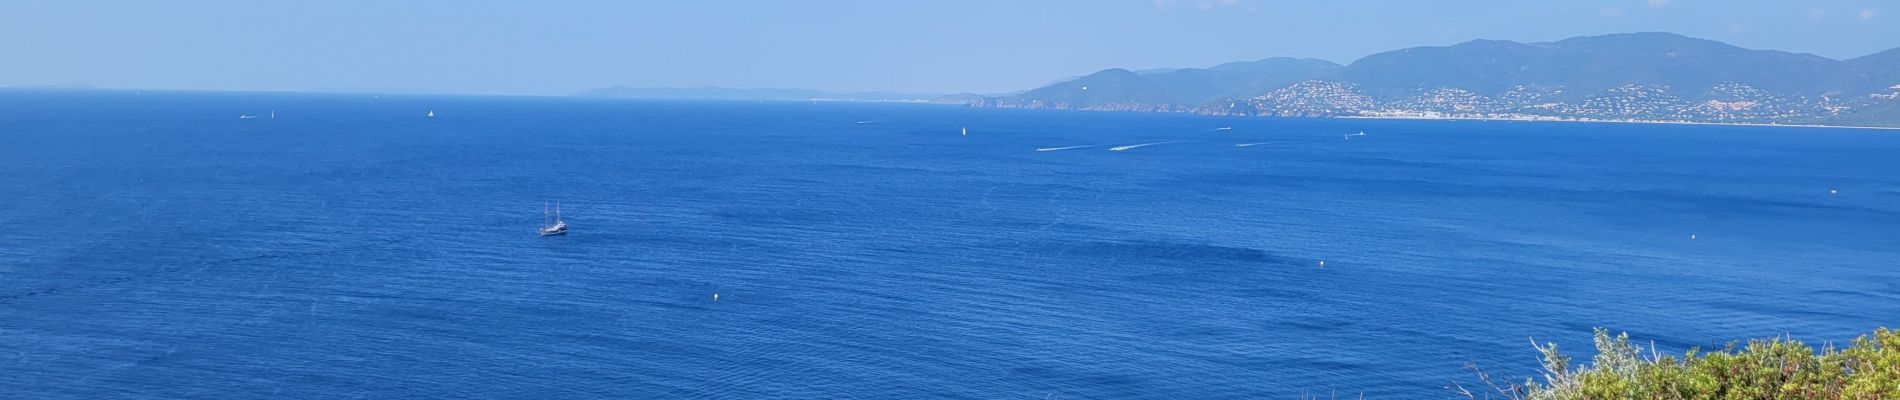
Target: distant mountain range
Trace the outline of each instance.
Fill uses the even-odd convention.
[[[595,89],[575,94],[575,96],[658,99],[727,100],[823,100],[846,101],[884,101],[917,102],[929,101],[943,96],[938,94],[928,94],[885,92],[867,92],[841,93],[800,89],[749,89],[706,86],[701,87],[639,88],[617,86],[607,88]]]
[[[1900,48],[1848,60],[1777,51],[1746,49],[1719,42],[1666,33],[1633,33],[1573,38],[1544,44],[1483,39],[1445,47],[1418,47],[1378,53],[1344,65],[1316,59],[1273,58],[1211,67],[1139,71],[1109,69],[1010,96],[961,95],[941,97],[937,101],[984,107],[1048,109],[1185,112],[1218,115],[1270,116],[1632,120],[1643,121],[1870,125],[1900,126]]]

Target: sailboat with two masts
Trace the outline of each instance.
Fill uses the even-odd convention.
[[[539,235],[543,236],[564,235],[567,231],[567,226],[560,216],[559,204],[555,203],[551,220],[547,204],[544,203],[544,224],[539,230]]]

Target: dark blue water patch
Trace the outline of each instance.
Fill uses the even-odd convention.
[[[1148,241],[1110,242],[1084,242],[1064,242],[1064,248],[1067,252],[1087,257],[1110,259],[1137,264],[1149,262],[1177,265],[1184,263],[1200,264],[1213,263],[1220,265],[1233,264],[1257,264],[1290,265],[1294,263],[1289,259],[1273,255],[1258,249],[1179,242]]]
[[[1807,293],[1808,296],[1821,297],[1842,297],[1841,301],[1891,300],[1900,300],[1900,285],[1888,284],[1886,291],[1882,292],[1863,291],[1832,289],[1813,290]]]
[[[1629,334],[1632,345],[1640,345],[1646,349],[1651,345],[1656,346],[1658,352],[1675,355],[1680,355],[1690,349],[1715,350],[1725,348],[1726,344],[1692,338],[1671,336],[1653,332],[1647,332],[1619,326],[1585,326],[1588,324],[1565,324],[1567,329],[1588,332],[1598,328],[1609,329],[1613,332],[1612,337],[1624,334]],[[1590,342],[1579,342],[1574,344],[1567,344],[1573,348],[1564,349],[1568,353],[1590,355],[1595,354],[1594,344]],[[1553,341],[1558,338],[1532,338],[1540,344],[1545,344]]]

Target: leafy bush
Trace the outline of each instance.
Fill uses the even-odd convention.
[[[1705,352],[1693,348],[1680,358],[1657,354],[1652,346],[1647,352],[1629,342],[1627,333],[1614,336],[1599,327],[1595,332],[1596,355],[1589,366],[1574,366],[1571,359],[1558,351],[1556,344],[1534,345],[1540,351],[1544,368],[1542,380],[1528,379],[1522,384],[1499,385],[1483,371],[1477,371],[1478,378],[1488,389],[1475,392],[1455,383],[1451,390],[1467,398],[1543,399],[1875,399],[1900,400],[1900,332],[1881,327],[1870,335],[1862,335],[1842,350],[1828,344],[1819,351],[1797,340],[1782,338],[1752,340],[1739,349],[1733,342],[1724,350]]]

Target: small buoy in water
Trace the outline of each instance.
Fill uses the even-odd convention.
[[[1836,195],[1838,194],[1838,190],[1836,189],[1830,189],[1829,193],[1832,195]]]
[[[1325,261],[1321,260],[1320,260],[1318,264],[1320,268],[1324,268],[1325,266]]]
[[[1695,240],[1697,239],[1697,235],[1693,234],[1691,234],[1691,240]]]
[[[713,301],[715,301],[715,302],[719,300],[719,294],[715,293],[713,295]]]

